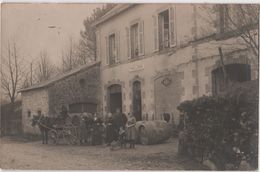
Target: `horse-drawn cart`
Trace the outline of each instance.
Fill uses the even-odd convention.
[[[72,124],[66,124],[63,126],[58,126],[54,125],[52,129],[49,132],[49,136],[51,143],[55,144],[59,144],[61,140],[67,144],[77,144],[79,143],[78,130],[78,126],[76,126]]]

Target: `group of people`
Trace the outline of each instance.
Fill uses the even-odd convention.
[[[80,144],[84,144],[99,145],[105,142],[107,146],[111,146],[112,142],[118,142],[122,145],[126,145],[128,143],[130,144],[130,148],[135,148],[136,131],[135,127],[136,121],[135,117],[130,113],[127,115],[123,113],[120,112],[120,108],[119,110],[118,108],[114,114],[110,113],[106,115],[102,116],[96,114],[86,113],[82,113],[80,116],[79,121],[73,120],[72,118],[74,125],[75,123],[78,127],[78,134],[80,142]]]

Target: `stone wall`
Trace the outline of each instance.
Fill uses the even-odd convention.
[[[249,64],[251,68],[251,79],[256,79],[258,76],[258,59],[256,59],[244,41],[238,36],[219,38],[220,34],[220,21],[218,13],[209,12],[217,7],[213,5],[197,4],[142,4],[133,7],[127,10],[99,25],[97,29],[97,35],[100,40],[97,45],[100,50],[98,57],[101,61],[102,100],[104,113],[108,113],[108,101],[107,88],[113,84],[120,84],[122,88],[122,108],[124,113],[131,112],[133,96],[132,83],[136,80],[141,81],[142,109],[143,115],[149,114],[145,119],[151,120],[160,118],[161,113],[165,111],[169,111],[169,113],[173,113],[174,121],[178,122],[178,112],[175,107],[182,101],[189,100],[205,95],[212,95],[212,71],[218,67],[220,58],[218,48],[222,48],[224,64]],[[152,19],[161,11],[170,7],[174,7],[175,11],[175,21],[174,23],[176,35],[176,46],[164,51],[159,51],[155,49],[155,23]],[[131,25],[131,21],[144,20],[144,55],[133,59],[128,56],[128,48],[127,43],[128,39],[127,28]],[[120,40],[117,63],[110,65],[107,64],[107,44],[106,39],[109,34],[114,32],[118,34]],[[171,80],[169,86],[165,87],[162,82],[167,79]],[[167,102],[173,102],[172,108]]]
[[[194,43],[188,47],[178,48],[175,51],[157,54],[153,56],[148,56],[126,63],[122,63],[114,66],[102,68],[102,84],[103,106],[106,113],[107,107],[107,87],[112,84],[117,83],[122,85],[123,112],[127,113],[131,111],[132,103],[132,85],[127,83],[132,83],[136,80],[141,80],[142,102],[143,115],[149,113],[148,120],[156,119],[160,118],[160,114],[157,114],[156,106],[163,107],[163,101],[156,101],[156,92],[159,97],[166,96],[173,96],[169,99],[174,103],[174,109],[178,103],[205,95],[212,95],[212,77],[211,72],[218,67],[220,58],[219,56],[218,47],[221,46],[224,54],[224,64],[249,64],[251,67],[251,79],[257,79],[258,67],[256,62],[255,64],[253,55],[249,49],[239,43],[241,41],[239,37],[225,40],[213,40],[200,43]],[[173,84],[169,88],[173,91],[169,91],[160,84],[163,81],[156,82],[156,78],[163,78],[170,75]],[[176,109],[170,111],[170,113],[174,113],[174,119],[175,123],[178,123],[178,111]],[[159,82],[159,87],[156,86]]]
[[[42,114],[47,115],[49,114],[49,102],[48,104],[49,99],[48,94],[48,90],[44,88],[43,89],[39,89],[28,91],[22,92],[22,124],[23,132],[26,133],[35,134],[39,134],[39,130],[37,126],[36,127],[32,127],[31,124],[32,117],[33,115],[37,115],[38,111],[41,111]]]
[[[63,105],[69,109],[69,104],[80,103],[96,103],[97,105],[97,110],[100,111],[100,71],[99,64],[95,64],[95,65],[81,71],[54,83],[54,84],[49,87],[49,108],[50,106],[49,113],[52,115],[56,115],[61,112],[61,108]]]

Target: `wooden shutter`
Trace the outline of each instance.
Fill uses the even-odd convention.
[[[120,58],[120,32],[119,31],[115,33],[115,51],[116,49],[115,58],[115,62],[118,63]]]
[[[131,53],[130,40],[130,28],[128,27],[126,27],[126,38],[127,52],[126,50],[128,59],[132,58],[131,57]]]
[[[153,16],[153,20],[154,34],[154,51],[158,51],[159,50],[158,43],[158,15],[157,14]]]
[[[106,55],[105,57],[106,59],[105,58],[106,62],[107,66],[109,63],[109,37],[107,36],[105,37],[106,43]]]
[[[144,22],[142,19],[141,21],[139,21],[138,26],[139,28],[138,27],[139,31],[139,55],[144,55]]]
[[[170,7],[169,12],[169,21],[170,37],[170,47],[172,47],[176,46],[176,32],[175,27],[176,29],[175,22],[176,24],[175,19],[175,11],[174,7]]]
[[[98,31],[96,31],[96,60],[99,60],[100,58],[100,50],[101,52],[100,47],[100,42],[101,44],[100,37],[100,32]]]

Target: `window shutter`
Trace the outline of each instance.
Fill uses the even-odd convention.
[[[120,54],[120,32],[119,31],[115,33],[115,44],[116,48],[115,46],[116,51],[115,56],[115,62],[118,63],[119,62]]]
[[[158,43],[158,16],[156,15],[153,16],[153,20],[154,34],[154,51],[158,51],[159,50]]]
[[[109,40],[108,36],[105,37],[106,43],[106,54],[105,59],[106,57],[105,61],[106,59],[106,65],[110,64],[109,63]]]
[[[140,21],[139,22],[139,55],[144,55],[144,21],[142,20]]]
[[[131,55],[130,51],[131,53],[130,40],[130,28],[128,27],[126,27],[126,37],[127,51],[127,55],[128,59],[131,59],[131,56],[130,53]]]
[[[100,42],[101,44],[100,39],[100,33],[98,30],[96,33],[96,60],[97,62],[100,58]]]
[[[169,12],[169,22],[170,26],[169,24],[170,32],[170,47],[172,47],[176,46],[176,32],[175,27],[176,29],[175,22],[176,24],[175,19],[175,11],[174,7],[170,7]]]

